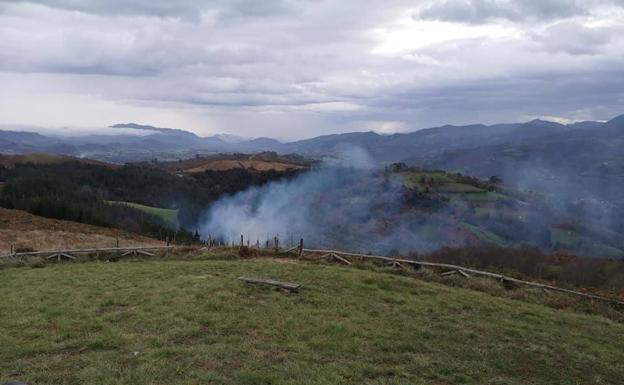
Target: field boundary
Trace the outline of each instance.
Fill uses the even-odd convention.
[[[550,290],[583,297],[588,299],[600,301],[618,305],[624,307],[624,302],[616,299],[581,292],[573,290],[531,281],[526,281],[496,273],[489,272],[465,267],[457,265],[414,260],[357,253],[346,252],[334,250],[312,249],[301,249],[294,248],[284,252],[299,251],[299,257],[303,257],[303,253],[323,254],[323,256],[339,256],[341,261],[350,263],[350,261],[344,259],[344,257],[352,257],[364,259],[380,260],[388,263],[394,266],[400,266],[400,264],[419,266],[443,268],[454,270],[466,277],[470,274],[480,276],[497,279],[502,283],[508,283]]]
[[[328,249],[312,249],[304,248],[302,243],[298,246],[287,249],[269,248],[278,254],[292,256],[296,259],[304,259],[307,254],[320,254],[320,258],[329,258],[351,266],[351,262],[347,258],[365,259],[384,262],[393,267],[399,267],[403,264],[419,268],[426,267],[441,268],[456,272],[467,278],[473,275],[495,279],[504,284],[512,284],[538,288],[578,296],[588,299],[617,305],[624,308],[624,301],[546,284],[518,279],[501,274],[484,271],[457,265],[375,255],[355,253]],[[0,255],[0,259],[11,260],[20,259],[24,257],[43,256],[49,259],[60,259],[75,260],[70,254],[86,254],[104,252],[121,252],[123,256],[131,254],[146,256],[155,256],[148,251],[171,250],[181,249],[195,251],[208,250],[212,248],[208,246],[168,245],[170,246],[146,246],[74,249],[22,252]],[[214,248],[221,248],[238,250],[242,246],[228,245],[214,246]],[[256,249],[260,247],[251,247]]]
[[[61,249],[40,251],[24,252],[17,252],[1,255],[0,254],[0,259],[7,259],[32,256],[43,256],[61,254],[79,254],[86,253],[109,252],[118,252],[160,250],[182,248],[188,248],[188,246],[176,246],[170,245],[168,246],[149,246],[121,247],[99,248],[71,249]]]

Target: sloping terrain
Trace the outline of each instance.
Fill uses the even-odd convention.
[[[12,245],[14,250],[48,250],[74,248],[115,247],[119,238],[119,246],[133,246],[163,244],[160,241],[115,229],[89,225],[75,222],[51,219],[33,215],[23,211],[0,208],[0,253],[9,253]]]
[[[62,164],[68,162],[89,165],[101,166],[116,169],[120,167],[120,166],[91,159],[74,157],[63,155],[39,153],[30,153],[32,154],[10,155],[6,155],[0,154],[0,165],[9,168],[15,167],[15,165],[28,163],[30,164],[43,165]]]
[[[178,219],[178,210],[172,209],[167,209],[156,207],[149,206],[131,202],[115,201],[105,201],[109,204],[116,205],[122,205],[127,206],[158,217],[168,224],[176,228],[179,226]]]
[[[621,259],[624,255],[624,237],[610,228],[610,222],[588,226],[587,217],[566,210],[538,195],[528,194],[509,188],[496,178],[482,180],[460,174],[419,169],[400,164],[392,164],[381,170],[358,170],[350,168],[321,168],[300,174],[286,181],[246,190],[213,203],[206,221],[198,226],[202,234],[210,234],[230,242],[245,234],[253,240],[279,234],[288,238],[301,234],[312,248],[349,250],[382,255],[399,253],[404,255],[428,253],[446,247],[458,247],[492,245],[517,248],[534,248],[548,252],[560,251],[586,256]]]
[[[280,162],[271,162],[259,160],[229,160],[225,159],[223,160],[216,160],[207,162],[200,166],[184,170],[187,173],[192,173],[203,172],[207,170],[222,171],[238,168],[249,170],[262,171],[267,171],[271,170],[280,171],[284,171],[303,168],[302,166]]]
[[[195,234],[197,220],[209,204],[223,196],[294,175],[298,170],[279,171],[275,170],[265,171],[238,168],[224,171],[208,171],[189,174],[171,172],[163,169],[154,164],[132,164],[116,167],[69,160],[38,164],[30,162],[16,163],[10,167],[0,166],[0,206],[11,209],[19,209],[45,217],[68,220],[107,227],[114,227],[160,239],[167,237],[182,242],[198,241],[200,236]],[[51,156],[54,160],[66,158]],[[127,204],[109,204],[113,201]]]
[[[159,167],[167,171],[186,174],[193,174],[208,171],[223,171],[239,169],[258,172],[273,171],[283,172],[303,169],[307,167],[309,163],[298,157],[279,156],[273,153],[263,153],[252,155],[237,154],[229,155],[218,155],[203,157],[199,157],[173,162],[160,163]]]
[[[49,137],[30,132],[0,131],[0,151],[7,153],[43,152],[84,156],[119,163],[137,161],[185,159],[200,154],[235,153],[260,153],[264,151],[275,151],[282,154],[295,153],[310,155],[332,155],[343,152],[347,148],[358,147],[370,153],[375,161],[390,162],[435,158],[444,152],[513,143],[537,144],[550,137],[560,141],[570,137],[592,139],[598,136],[607,137],[621,136],[624,118],[618,117],[608,122],[586,122],[564,125],[539,119],[524,123],[486,125],[480,124],[461,126],[449,125],[390,135],[381,135],[374,132],[355,132],[322,136],[286,143],[267,138],[227,141],[220,136],[200,137],[193,133],[178,129],[162,128],[131,123],[111,126],[118,129],[126,129],[127,133],[116,135],[90,135],[66,137]],[[591,157],[599,157],[601,153],[593,153]]]
[[[499,246],[517,246],[529,244],[543,249],[558,250],[578,253],[582,255],[616,258],[624,256],[623,240],[621,236],[604,236],[612,231],[607,227],[613,223],[590,225],[589,220],[579,226],[578,220],[569,218],[557,211],[554,205],[547,205],[541,197],[524,194],[504,186],[495,178],[496,183],[488,182],[455,173],[409,169],[398,173],[405,186],[425,197],[437,198],[443,208],[442,212],[451,218],[450,225],[460,225],[455,229],[456,239],[465,239],[464,244],[491,244]],[[415,199],[416,206],[421,203]],[[448,233],[454,232],[449,228]]]
[[[15,378],[34,384],[316,384],[619,384],[624,380],[624,326],[598,316],[581,315],[481,293],[379,272],[280,260],[253,259],[247,260],[162,261],[60,264],[40,269],[11,268],[0,271],[0,331],[0,383]],[[236,278],[243,275],[275,278],[304,284],[299,294],[287,294],[261,287],[247,287]]]

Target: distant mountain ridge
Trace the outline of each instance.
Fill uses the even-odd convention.
[[[307,157],[336,156],[353,147],[364,149],[376,163],[385,164],[402,162],[417,169],[451,171],[486,179],[494,176],[502,178],[504,186],[531,196],[537,194],[547,207],[553,207],[571,218],[565,222],[581,233],[597,228],[604,224],[613,224],[610,231],[591,235],[609,239],[620,239],[619,234],[624,234],[624,203],[624,121],[623,114],[606,122],[586,122],[563,124],[542,120],[534,120],[524,123],[458,126],[446,125],[403,134],[381,135],[374,132],[356,132],[328,135],[286,143],[267,138],[227,142],[218,137],[202,137],[184,130],[161,128],[131,123],[116,125],[112,127],[142,130],[141,135],[120,134],[112,135],[87,135],[75,137],[53,137],[30,132],[0,131],[0,153],[11,154],[40,153],[57,154],[88,158],[114,163],[146,161],[161,165],[169,163],[174,169],[181,159],[197,159],[217,153],[258,153],[267,151],[282,154],[299,154]]]
[[[365,150],[378,162],[392,162],[407,161],[417,164],[429,162],[450,151],[463,151],[508,143],[514,145],[542,141],[565,141],[571,138],[583,139],[608,138],[624,134],[624,114],[605,122],[589,121],[564,125],[559,123],[538,119],[524,123],[456,126],[450,125],[424,129],[408,133],[381,135],[374,132],[355,132],[327,135],[285,143],[269,138],[244,139],[229,135],[218,135],[203,137],[191,132],[174,128],[164,128],[131,122],[112,125],[111,128],[143,131],[143,135],[121,134],[102,135],[95,134],[67,137],[52,137],[32,132],[10,131],[0,131],[0,153],[19,154],[33,152],[42,152],[87,157],[106,161],[125,162],[162,158],[171,160],[193,156],[197,153],[234,153],[239,152],[252,153],[270,151],[281,153],[297,153],[310,156],[336,155],[348,147],[359,147]]]

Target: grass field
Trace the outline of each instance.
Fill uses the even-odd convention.
[[[505,246],[506,243],[504,239],[495,234],[491,232],[481,228],[465,222],[461,224],[471,232],[481,239],[483,242],[500,246]]]
[[[557,228],[553,228],[551,231],[551,242],[554,244],[558,244],[565,248],[568,247],[573,249],[582,245],[590,255],[600,255],[613,258],[620,258],[624,252],[624,251],[584,236],[576,232],[569,230]]]
[[[427,183],[433,183],[434,190],[440,193],[449,194],[462,194],[462,197],[470,195],[470,199],[481,200],[494,200],[505,199],[504,195],[493,192],[488,192],[487,190],[464,183],[457,182],[450,176],[442,172],[410,171],[401,174],[401,180],[404,186],[423,192],[426,191]]]
[[[428,172],[424,171],[420,172],[414,171],[411,171],[401,174],[401,177],[404,185],[409,188],[420,190],[424,190],[423,179],[429,180],[441,184],[451,183],[454,181],[445,174],[441,172]]]
[[[596,316],[583,315],[381,272],[275,259],[236,260],[96,262],[50,265],[44,268],[7,268],[0,271],[0,383],[14,377],[32,384],[464,384],[621,384],[624,380],[624,325]],[[300,294],[286,294],[259,287],[248,288],[236,279],[242,275],[261,276],[303,283]]]
[[[166,222],[175,225],[177,228],[178,224],[177,214],[178,216],[178,210],[161,208],[149,206],[131,202],[107,201],[107,203],[112,204],[125,205],[145,212],[156,216],[162,219]]]

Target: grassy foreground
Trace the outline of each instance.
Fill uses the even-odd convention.
[[[232,261],[129,261],[114,263],[97,262],[51,265],[41,269],[7,268],[0,271],[0,383],[15,378],[34,384],[457,384],[622,384],[624,380],[624,326],[601,317],[573,313],[391,274],[285,260],[253,259]],[[305,285],[299,294],[287,294],[259,287],[248,288],[236,279],[243,274],[300,282]]]

